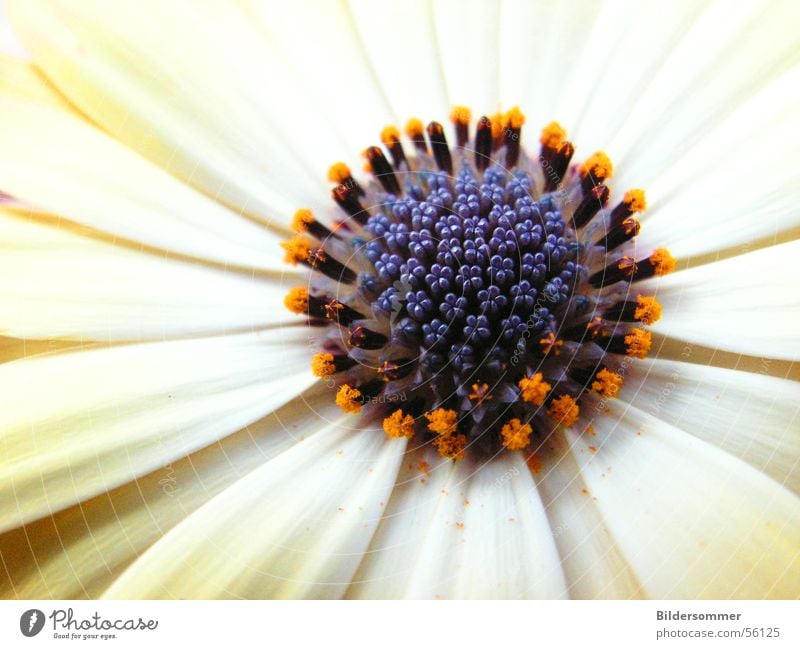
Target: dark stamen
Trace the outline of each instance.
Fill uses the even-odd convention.
[[[478,170],[482,172],[487,168],[491,161],[490,156],[492,149],[492,128],[490,119],[484,115],[478,122],[476,135],[475,152],[475,164]]]
[[[356,280],[357,276],[353,271],[332,257],[322,248],[317,248],[311,250],[305,263],[313,269],[321,273],[334,280],[349,284]]]
[[[396,170],[401,168],[401,166],[409,167],[399,135],[399,132],[393,127],[387,127],[381,134],[382,141],[389,151],[392,158],[393,166]]]
[[[361,325],[351,326],[350,329],[349,343],[353,346],[360,349],[374,350],[382,348],[386,343],[388,339],[384,335],[370,330]]]
[[[398,359],[391,361],[384,361],[380,367],[376,370],[379,376],[385,381],[394,381],[408,376],[415,368],[415,361],[412,359]]]
[[[363,207],[359,201],[357,192],[351,187],[342,184],[335,187],[332,191],[332,197],[339,207],[354,220],[361,225],[365,225],[369,219],[370,215]]]
[[[387,193],[398,195],[401,193],[401,189],[393,170],[382,150],[378,147],[373,146],[367,149],[365,153],[373,173],[379,181]]]
[[[564,178],[575,150],[571,142],[565,141],[559,150],[544,148],[543,147],[540,162],[544,172],[545,182],[545,192],[551,192],[556,190]]]
[[[598,185],[585,195],[573,214],[572,220],[575,228],[581,228],[591,221],[598,212],[601,209],[607,204],[610,194],[608,187],[604,185]]]
[[[436,122],[431,122],[427,128],[429,138],[436,163],[440,170],[452,176],[453,170],[452,160],[442,124]]]
[[[612,224],[610,229],[606,235],[599,241],[595,244],[604,247],[609,251],[614,249],[638,235],[641,226],[638,220],[634,217],[630,217],[617,224]]]

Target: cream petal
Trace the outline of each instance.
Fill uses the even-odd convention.
[[[800,434],[800,383],[758,374],[695,364],[657,359],[635,362],[629,372],[620,398],[639,409],[716,446],[745,461],[800,495]]]
[[[566,587],[544,508],[521,454],[505,454],[479,466],[467,458],[455,463],[444,461],[429,450],[417,450],[407,456],[396,488],[377,533],[347,595],[356,598],[554,598],[566,596]]]
[[[440,0],[432,3],[436,39],[442,71],[451,105],[462,105],[470,107],[478,114],[489,114],[499,109],[499,66],[500,4],[478,0]]]
[[[228,597],[259,598],[336,598],[344,592],[363,555],[390,494],[407,440],[388,440],[382,432],[372,429],[353,431],[351,418],[343,417],[237,481],[170,531],[136,562],[103,595],[110,598],[205,598]]]
[[[605,150],[616,130],[626,128],[626,120],[644,90],[697,18],[706,3],[693,0],[681,0],[664,4],[605,2],[595,4],[598,9],[588,34],[572,26],[572,15],[560,31],[569,33],[576,29],[582,40],[570,40],[575,51],[570,55],[578,60],[571,72],[558,79],[556,88],[539,89],[539,94],[555,93],[555,111],[542,125],[552,119],[563,120],[576,147],[576,159],[581,160],[597,150]],[[593,15],[585,2],[574,9],[575,22],[585,22],[584,14]]]
[[[5,569],[0,572],[0,597],[26,599],[54,598],[58,599],[97,598],[111,585],[115,578],[149,547],[184,518],[246,474],[290,448],[312,430],[320,427],[322,421],[339,418],[340,412],[333,402],[330,388],[321,381],[297,398],[236,433],[136,480],[78,505],[0,536],[0,559]]]
[[[245,0],[244,4],[252,14],[277,58],[288,71],[291,82],[301,87],[314,111],[313,119],[325,125],[343,146],[338,149],[348,164],[355,167],[357,153],[378,142],[380,130],[395,118],[383,90],[383,83],[390,78],[377,76],[372,65],[372,52],[364,49],[350,14],[343,2],[329,2],[325,0],[309,0],[299,3],[287,3],[280,0]],[[313,156],[319,151],[315,148],[305,152],[320,179],[334,159]],[[287,126],[302,128],[290,111],[291,121]]]
[[[19,57],[25,57],[25,53],[24,49],[8,23],[4,6],[0,6],[0,52],[4,55],[11,55]]]
[[[603,8],[603,2],[586,3],[581,0],[566,0],[559,2],[532,2],[528,0],[504,0],[500,9],[499,68],[499,94],[505,108],[519,103],[527,117],[526,130],[538,134],[538,129],[556,119],[568,129],[573,129],[578,107],[573,106],[567,115],[562,97],[565,87],[565,81],[577,77],[584,62],[581,54]],[[536,151],[536,145],[524,135],[530,149]]]
[[[536,450],[533,474],[550,522],[571,599],[637,599],[645,596],[640,583],[612,535],[594,496],[587,487],[572,449],[561,432],[555,431],[546,444]],[[602,421],[596,421],[595,426],[604,426]]]
[[[16,96],[25,100],[39,102],[65,110],[70,110],[68,102],[51,86],[31,63],[0,53],[0,94]]]
[[[629,172],[636,183],[656,174],[683,155],[684,147],[675,145],[676,141],[695,142],[758,91],[800,61],[800,51],[796,46],[796,35],[800,20],[800,6],[790,3],[776,7],[755,1],[741,3],[733,13],[727,2],[717,1],[708,6],[651,76],[651,81],[640,95],[614,138],[608,142],[608,151],[625,173],[617,178],[621,183]],[[663,7],[654,5],[659,13]]]
[[[740,254],[788,236],[800,226],[800,219],[796,206],[800,198],[800,172],[791,159],[800,145],[800,98],[795,90],[800,82],[800,66],[796,66],[744,103],[727,119],[695,143],[688,142],[684,156],[654,177],[638,176],[636,168],[624,170],[625,177],[647,189],[649,208],[644,216],[642,232],[637,239],[637,245],[644,249],[667,245],[675,255],[685,257],[738,247],[733,252]]]
[[[597,437],[586,437],[575,431],[567,431],[581,472],[612,533],[648,595],[659,599],[796,598],[800,574],[797,550],[800,545],[800,499],[767,476],[729,454],[633,407],[606,401],[604,422],[613,417],[617,425],[596,426]]]
[[[73,233],[62,227],[52,227],[0,208],[0,235],[6,247],[0,259],[0,333],[17,337],[108,341],[174,338],[180,336],[243,330],[293,320],[279,305],[287,289],[278,282],[219,269],[214,269],[139,252]]]
[[[236,209],[273,223],[285,224],[298,206],[326,209],[324,167],[344,153],[318,115],[318,107],[297,89],[297,84],[247,14],[235,3],[162,2],[147,0],[131,5],[112,5],[103,1],[77,3],[27,1],[9,4],[11,20],[39,66],[67,97],[109,133],[182,179]]]
[[[447,119],[450,109],[446,85],[440,64],[432,13],[431,3],[425,0],[411,0],[401,3],[378,3],[368,0],[356,0],[349,3],[353,19],[366,54],[398,121],[401,127],[409,117],[418,117],[425,123],[432,120],[443,121]],[[472,106],[476,111],[488,110],[492,107]]]
[[[4,118],[0,124],[0,174],[2,191],[38,209],[62,216],[113,235],[173,252],[223,263],[269,270],[282,270],[279,235],[236,214],[193,190],[74,115],[54,107],[0,94],[0,105]]]
[[[796,287],[800,281],[800,267],[796,262],[800,249],[800,239],[694,268],[644,282],[641,287],[643,291],[655,294],[664,307],[664,317],[653,326],[654,331],[689,342],[756,356],[780,359],[797,359],[800,346],[800,329],[796,326],[800,308]]]
[[[6,363],[0,366],[0,390],[12,408],[5,408],[0,436],[3,452],[0,462],[0,495],[8,505],[0,514],[0,531],[9,529],[114,488],[221,438],[259,418],[295,396],[315,380],[307,369],[307,329],[298,326],[293,332],[267,332],[206,339],[132,345],[90,351],[66,353]]]

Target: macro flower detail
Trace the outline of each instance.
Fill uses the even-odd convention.
[[[309,316],[311,324],[332,325],[311,365],[317,377],[333,377],[337,403],[345,413],[358,414],[365,402],[379,402],[388,436],[428,438],[445,458],[461,458],[466,449],[491,456],[502,448],[519,451],[529,447],[533,430],[541,443],[556,424],[572,425],[577,421],[582,393],[593,390],[606,398],[615,398],[622,386],[626,357],[644,359],[651,348],[651,333],[636,323],[651,325],[662,316],[657,298],[638,289],[638,281],[674,271],[675,261],[664,247],[637,261],[632,256],[647,198],[641,189],[629,190],[613,208],[609,207],[613,166],[607,154],[598,151],[580,165],[570,165],[576,149],[559,123],[552,122],[541,131],[539,156],[528,155],[522,145],[523,114],[518,107],[498,116],[479,118],[473,138],[469,137],[471,110],[458,106],[451,111],[456,146],[451,148],[443,124],[410,119],[406,127],[412,150],[407,154],[398,129],[389,125],[380,135],[389,155],[374,145],[363,152],[373,181],[363,186],[341,161],[330,168],[327,178],[336,184],[331,196],[344,215],[330,226],[317,221],[309,209],[297,210],[292,224],[298,236],[283,243],[287,262],[316,270],[308,286],[291,289],[284,302],[291,312]],[[456,417],[444,434],[434,425],[424,426],[424,418],[440,410]]]
[[[318,598],[762,599],[800,596],[799,265],[800,4],[793,2],[711,2],[377,1],[7,0],[2,4],[20,49],[0,57],[0,516],[0,594],[6,598]]]

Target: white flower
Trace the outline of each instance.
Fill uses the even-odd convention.
[[[13,24],[34,62],[0,58],[0,286],[0,393],[3,397],[0,454],[0,587],[6,597],[402,597],[755,598],[800,596],[800,490],[797,381],[800,181],[795,155],[800,143],[800,8],[793,2],[716,3],[552,2],[299,2],[52,2],[20,0],[9,6]],[[470,455],[454,463],[338,412],[328,387],[307,370],[315,342],[282,304],[287,287],[306,281],[304,273],[283,266],[279,245],[298,206],[334,216],[324,175],[331,161],[353,159],[386,125],[413,116],[443,120],[456,103],[491,112],[519,103],[532,129],[556,119],[566,126],[581,158],[601,148],[615,160],[615,188],[646,186],[650,205],[637,246],[669,246],[681,270],[653,284],[666,314],[652,329],[658,358],[634,362],[619,397],[586,427],[557,428],[531,462],[518,452],[503,452],[485,464]]]

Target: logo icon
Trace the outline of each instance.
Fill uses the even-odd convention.
[[[45,622],[45,615],[41,610],[35,609],[29,609],[22,614],[20,618],[20,629],[23,635],[27,637],[31,637],[35,636],[43,629]]]

